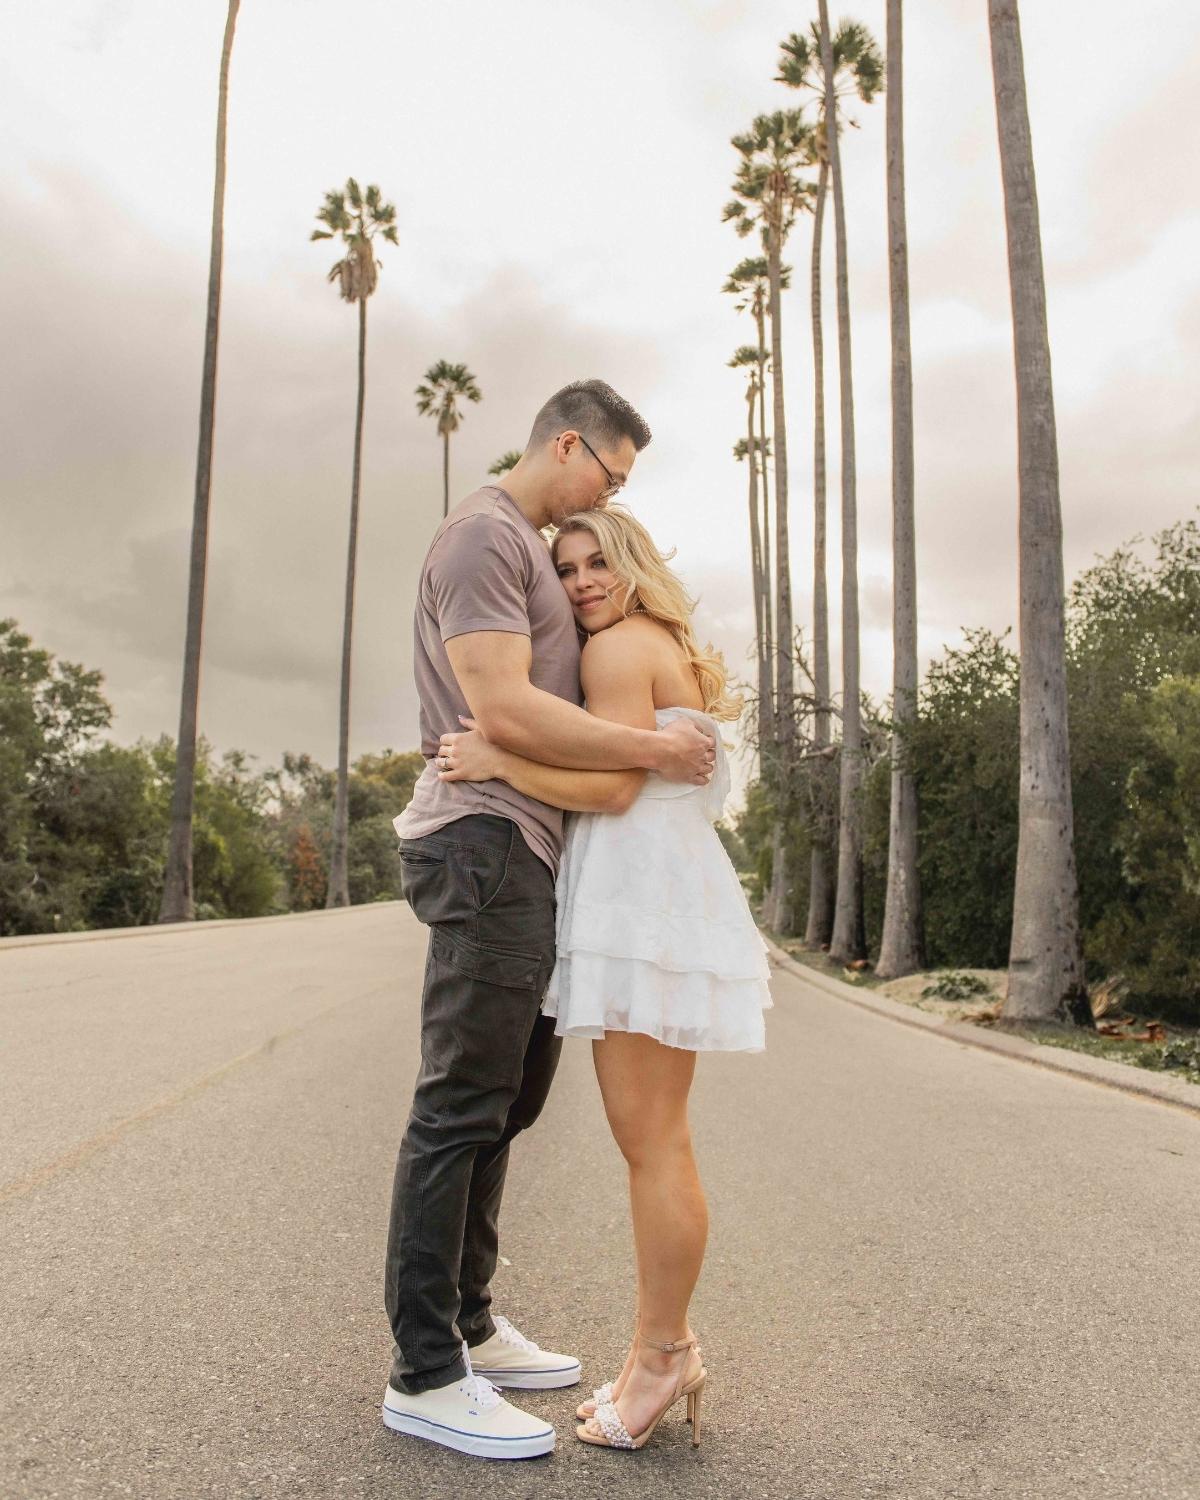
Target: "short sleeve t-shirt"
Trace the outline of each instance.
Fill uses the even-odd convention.
[[[489,813],[513,819],[529,845],[556,875],[563,845],[563,812],[517,791],[505,782],[440,782],[433,760],[442,733],[462,730],[458,717],[470,712],[449,662],[444,642],[455,636],[478,631],[498,631],[528,635],[532,645],[530,679],[534,686],[581,705],[579,640],[574,617],[543,537],[502,488],[489,485],[466,497],[441,523],[428,550],[421,573],[414,619],[414,673],[420,705],[421,748],[427,762],[407,808],[393,822],[402,838],[418,838],[470,813]]]

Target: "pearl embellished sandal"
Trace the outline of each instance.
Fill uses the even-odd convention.
[[[580,1404],[575,1414],[581,1423],[596,1415],[595,1411],[599,1406],[610,1403],[614,1400],[614,1382],[609,1381],[594,1389],[591,1399]]]
[[[686,1354],[674,1391],[643,1431],[634,1438],[627,1430],[612,1400],[597,1402],[593,1420],[600,1430],[596,1432],[590,1431],[587,1424],[580,1424],[575,1432],[579,1439],[592,1445],[629,1450],[638,1449],[644,1446],[667,1411],[686,1395],[687,1401],[687,1416],[692,1425],[692,1446],[699,1446],[701,1433],[700,1418],[700,1403],[708,1373],[702,1362],[699,1373],[690,1381],[685,1380],[688,1361]],[[699,1356],[699,1347],[695,1336],[668,1343],[657,1343],[639,1335],[639,1342],[667,1354],[695,1349]],[[604,1392],[605,1386],[596,1391],[597,1398]]]

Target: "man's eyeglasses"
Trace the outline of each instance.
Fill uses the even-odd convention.
[[[624,480],[617,480],[582,434],[578,433],[580,440],[586,449],[601,467],[605,474],[608,481],[607,487],[601,492],[598,499],[607,500],[616,494],[623,488]]]

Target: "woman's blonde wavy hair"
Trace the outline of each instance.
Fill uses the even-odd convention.
[[[728,690],[729,675],[722,654],[710,644],[701,649],[690,623],[696,601],[690,597],[679,578],[667,565],[675,550],[663,556],[645,527],[624,506],[610,503],[607,508],[583,512],[566,518],[555,534],[550,548],[557,566],[559,540],[570,531],[588,531],[594,536],[610,571],[626,586],[625,614],[642,611],[665,627],[683,649],[700,688],[705,712],[717,720],[737,720],[744,706],[744,698]]]

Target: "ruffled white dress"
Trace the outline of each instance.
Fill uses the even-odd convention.
[[[766,945],[756,926],[739,879],[713,825],[720,816],[730,789],[730,774],[718,724],[708,715],[685,706],[655,710],[658,728],[682,714],[715,735],[717,747],[714,774],[707,786],[671,783],[652,771],[633,805],[623,814],[582,813],[569,816],[557,886],[556,964],[541,1009],[557,1019],[558,1035],[599,1038],[607,1031],[641,1032],[673,1047],[690,1050],[761,1051],[764,1047],[764,1011],[772,1007]]]

